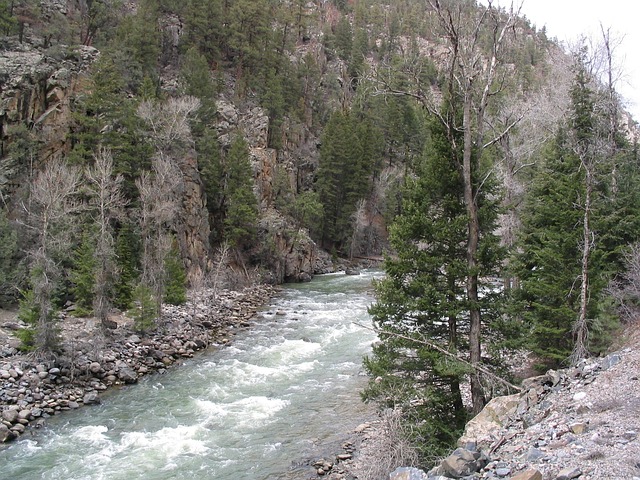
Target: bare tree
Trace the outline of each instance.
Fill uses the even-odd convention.
[[[625,273],[611,282],[607,290],[615,301],[619,313],[623,321],[627,323],[635,322],[639,318],[640,308],[640,244],[636,243],[631,245],[625,255]]]
[[[187,277],[192,280],[199,271],[207,269],[210,253],[209,238],[210,230],[203,184],[201,182],[194,142],[191,134],[190,123],[200,106],[200,102],[196,97],[185,96],[170,99],[165,102],[145,101],[138,107],[138,115],[145,121],[149,128],[148,133],[155,148],[155,157],[171,163],[175,168],[176,178],[180,180],[176,185],[174,199],[178,208],[172,227],[179,245],[181,255],[187,269]]]
[[[357,477],[369,480],[385,480],[389,478],[390,473],[400,466],[415,466],[419,464],[419,455],[411,440],[411,433],[407,426],[402,420],[402,411],[395,409],[385,409],[381,414],[380,420],[370,439],[363,447],[360,461],[356,463],[355,470]]]
[[[145,101],[141,103],[138,109],[138,116],[144,120],[150,128],[149,133],[156,150],[160,156],[169,156],[192,142],[191,133],[189,122],[200,106],[200,100],[194,97],[185,96],[177,98],[171,98],[165,102]]]
[[[213,300],[216,298],[221,281],[221,277],[225,269],[228,265],[231,249],[230,242],[224,241],[217,250],[216,259],[214,270],[211,272],[210,285],[213,291]]]
[[[144,172],[136,182],[140,196],[140,223],[142,234],[143,253],[142,258],[142,283],[152,290],[157,307],[157,315],[160,316],[160,309],[165,287],[164,266],[165,259],[171,248],[171,227],[178,209],[178,204],[176,200],[176,190],[179,183],[179,171],[169,160],[161,156],[156,156],[153,160],[153,172]]]
[[[144,120],[149,128],[149,135],[155,148],[155,154],[152,160],[152,172],[144,172],[136,183],[140,193],[140,215],[143,243],[142,272],[142,283],[152,290],[159,314],[165,288],[164,267],[165,259],[171,248],[172,238],[171,232],[175,231],[182,203],[180,192],[184,185],[181,169],[193,146],[189,121],[200,106],[200,101],[194,97],[185,96],[178,98],[171,98],[165,102],[149,101],[142,102],[138,109],[138,116]]]
[[[99,318],[103,327],[107,326],[107,316],[111,306],[109,295],[109,289],[117,272],[115,257],[115,244],[113,234],[113,220],[123,215],[123,210],[127,203],[122,191],[123,176],[114,174],[113,158],[110,149],[101,147],[94,156],[95,164],[86,171],[86,177],[89,182],[90,202],[93,212],[93,220],[98,229],[94,256],[96,260],[96,265],[94,291],[94,315]]]
[[[499,234],[502,246],[511,251],[515,246],[518,233],[521,227],[520,219],[522,202],[527,187],[521,178],[521,174],[536,164],[539,148],[556,134],[557,126],[566,113],[569,103],[569,92],[573,75],[570,57],[563,52],[553,50],[548,53],[549,59],[545,67],[549,72],[546,81],[524,95],[520,92],[515,92],[507,98],[497,117],[492,123],[492,131],[499,132],[516,119],[520,119],[516,128],[511,129],[507,134],[501,136],[498,144],[502,153],[502,159],[497,165],[497,170],[503,189],[502,208],[503,212],[499,219]],[[505,289],[518,288],[518,278],[511,276],[507,260],[503,281]]]
[[[30,272],[35,305],[38,315],[35,331],[35,345],[36,353],[48,356],[53,354],[57,346],[58,338],[56,326],[57,320],[53,303],[54,290],[59,286],[62,275],[61,261],[67,256],[71,247],[70,235],[73,224],[73,216],[84,207],[78,197],[81,181],[81,175],[78,169],[65,165],[60,159],[47,164],[31,183],[29,201],[27,205],[23,205],[27,215],[27,225],[35,234],[35,242],[29,254],[31,259]]]
[[[469,309],[470,332],[469,337],[469,352],[471,365],[481,364],[481,331],[482,327],[479,291],[478,263],[480,236],[479,200],[485,181],[475,181],[479,173],[479,161],[485,150],[497,144],[514,129],[522,119],[523,115],[513,115],[504,123],[495,122],[501,107],[497,100],[505,91],[510,71],[504,60],[504,51],[509,40],[515,37],[521,8],[512,4],[508,11],[497,8],[492,0],[487,1],[485,5],[477,5],[473,2],[454,2],[447,0],[426,0],[445,43],[437,47],[436,62],[446,76],[446,89],[441,92],[422,81],[424,64],[414,57],[407,57],[406,73],[411,87],[397,87],[391,78],[387,78],[378,70],[377,82],[380,86],[374,94],[407,95],[417,100],[442,123],[453,152],[463,152],[451,159],[461,171],[464,191],[464,203],[467,215],[467,246],[466,251],[467,271],[465,286]],[[477,412],[484,406],[485,398],[480,375],[473,373],[471,379],[473,409]]]
[[[350,260],[353,260],[354,253],[360,253],[359,243],[361,242],[365,233],[365,230],[369,223],[365,199],[360,199],[357,204],[356,211],[352,214],[353,228],[352,236],[350,246]]]

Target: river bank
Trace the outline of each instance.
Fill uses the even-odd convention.
[[[17,340],[14,333],[21,326],[14,313],[3,312],[0,328],[0,345],[4,358],[0,359],[0,407],[2,416],[0,426],[0,443],[8,442],[17,438],[31,428],[40,428],[49,417],[87,405],[100,403],[100,393],[123,385],[135,383],[143,376],[153,372],[163,373],[171,366],[207,348],[224,345],[238,332],[249,327],[255,318],[256,312],[278,292],[279,288],[266,285],[256,285],[240,291],[204,289],[190,292],[188,303],[182,306],[164,305],[157,330],[145,335],[138,335],[133,330],[133,320],[121,313],[110,317],[117,327],[105,333],[94,318],[78,318],[64,312],[60,324],[63,341],[61,354],[54,360],[40,360],[32,355],[19,354],[16,350]]]

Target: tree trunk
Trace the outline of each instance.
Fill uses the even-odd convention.
[[[469,90],[464,100],[463,121],[464,136],[463,159],[464,200],[468,217],[467,264],[466,290],[469,307],[470,328],[469,341],[470,362],[474,367],[481,363],[481,316],[479,308],[478,287],[477,256],[479,240],[479,224],[478,209],[473,186],[473,153],[471,115],[471,105],[472,101]],[[479,413],[485,405],[484,391],[476,369],[471,375],[471,388],[473,408],[474,413]]]
[[[590,219],[593,182],[591,169],[583,162],[586,171],[585,184],[585,193],[583,223],[583,246],[581,268],[581,276],[580,307],[578,319],[574,327],[575,342],[572,354],[572,363],[575,363],[588,354],[588,331],[587,312],[589,293],[589,268],[591,244],[591,238]]]

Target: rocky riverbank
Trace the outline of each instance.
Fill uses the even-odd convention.
[[[427,472],[416,468],[379,465],[386,457],[382,452],[394,442],[385,441],[385,419],[378,420],[362,429],[357,440],[360,446],[345,463],[334,460],[334,468],[328,470],[322,464],[315,478],[385,480],[445,480],[449,479],[536,480],[640,480],[640,380],[640,333],[631,328],[626,335],[626,342],[619,350],[603,358],[583,360],[578,366],[527,379],[522,382],[522,392],[508,396],[494,398],[479,415],[469,422],[456,450]]]
[[[279,290],[275,287],[260,285],[237,291],[204,289],[190,293],[188,302],[182,306],[163,305],[162,316],[155,331],[145,335],[134,334],[132,320],[123,314],[111,316],[116,328],[105,334],[94,318],[75,318],[69,313],[64,313],[60,323],[63,339],[62,352],[56,360],[43,361],[29,355],[19,355],[16,349],[15,331],[21,326],[14,314],[4,313],[0,329],[0,403],[1,412],[0,442],[12,441],[30,428],[42,426],[50,416],[100,402],[100,393],[119,385],[135,383],[141,376],[154,372],[162,373],[171,366],[210,346],[227,344],[237,331],[250,326],[257,310],[262,306]]]

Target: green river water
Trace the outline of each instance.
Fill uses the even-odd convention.
[[[310,283],[289,286],[260,313],[255,325],[235,336],[231,346],[210,350],[163,375],[149,375],[136,385],[107,394],[99,406],[85,408],[49,419],[46,428],[32,436],[28,434],[0,452],[0,475],[8,480],[49,480],[224,479],[245,480],[306,478],[304,460],[332,444],[339,445],[345,434],[371,416],[371,408],[360,403],[359,393],[367,381],[362,374],[362,357],[369,352],[376,335],[353,322],[370,324],[367,308],[373,300],[370,287],[371,279],[382,274],[376,271],[365,271],[359,276],[333,274],[317,277]]]

